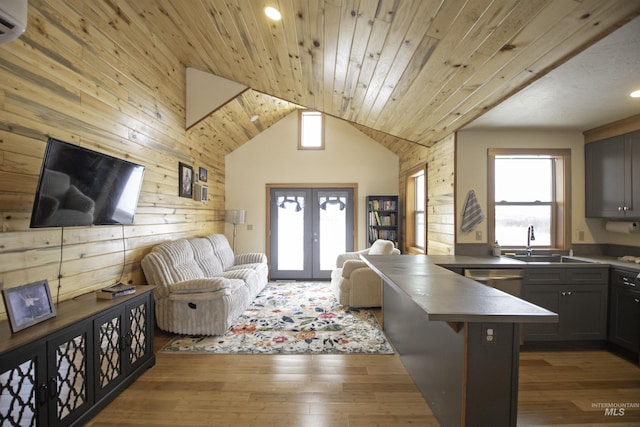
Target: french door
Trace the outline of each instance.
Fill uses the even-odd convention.
[[[354,239],[354,188],[345,187],[339,188],[270,188],[269,194],[270,200],[270,228],[270,277],[275,280],[325,280],[330,278],[331,272],[335,267],[337,254],[353,251]]]

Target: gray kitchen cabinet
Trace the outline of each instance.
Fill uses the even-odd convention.
[[[638,360],[638,354],[640,350],[640,273],[628,270],[620,269],[612,269],[611,274],[611,279],[609,313],[609,334],[608,338],[610,342],[630,352],[635,356],[635,360]]]
[[[602,268],[576,269],[550,268],[542,269],[525,269],[524,299],[532,303],[552,311],[559,315],[559,322],[555,324],[530,324],[524,325],[524,343],[538,341],[605,341],[607,334],[608,268]]]
[[[640,218],[640,130],[590,143],[585,145],[585,184],[586,216],[601,218],[624,218],[631,219]]]

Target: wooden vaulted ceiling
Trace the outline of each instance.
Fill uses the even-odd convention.
[[[213,114],[211,121],[223,116],[233,120],[237,135],[231,142],[219,141],[230,151],[299,106],[317,110],[348,121],[397,154],[405,150],[408,142],[429,146],[478,117],[484,112],[639,14],[640,0],[361,0],[145,0],[125,3],[108,0],[121,20],[146,26],[183,64],[248,86],[252,89]],[[273,5],[281,11],[283,20],[276,22],[268,20],[262,10]],[[248,119],[255,114],[262,116],[257,124]]]

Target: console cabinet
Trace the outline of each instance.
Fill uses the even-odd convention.
[[[0,322],[0,425],[56,426],[81,425],[87,421],[146,369],[156,363],[153,351],[153,286],[139,286],[136,294],[111,301],[97,300],[94,293],[58,304],[57,316],[12,335],[7,321]]]
[[[638,360],[638,355],[640,351],[640,273],[628,270],[620,269],[612,269],[611,274],[611,280],[609,314],[609,341],[614,344],[630,352],[635,356],[635,360]]]
[[[640,130],[594,142],[585,145],[585,183],[586,217],[640,219],[640,185],[636,185],[640,180]]]
[[[524,324],[524,342],[543,341],[605,341],[607,336],[608,268],[571,269],[553,268],[543,269],[525,269],[524,294],[524,299],[532,303],[559,314],[559,323],[537,324]]]

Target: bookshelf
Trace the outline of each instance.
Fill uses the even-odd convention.
[[[398,239],[399,235],[398,230],[398,196],[367,196],[366,200],[367,206],[367,247],[371,246],[375,240],[380,239],[390,240],[394,242],[395,246],[398,247]]]

